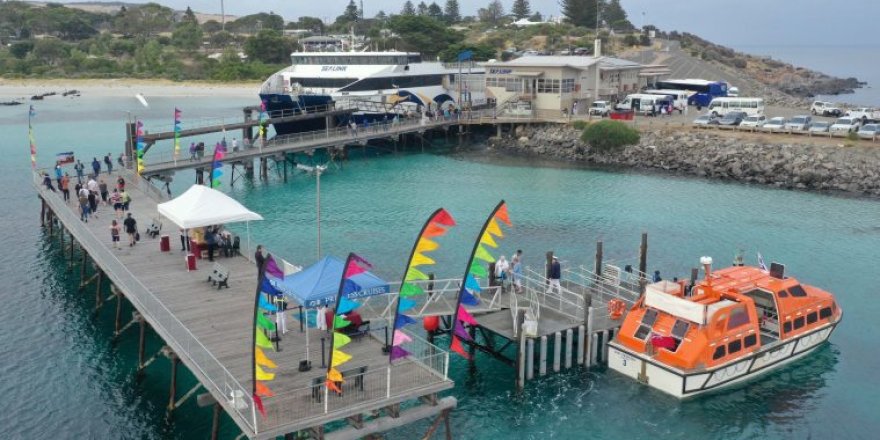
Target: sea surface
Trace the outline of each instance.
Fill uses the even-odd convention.
[[[829,341],[812,356],[731,391],[681,402],[607,370],[578,368],[530,381],[522,394],[514,390],[514,369],[480,354],[473,372],[464,360],[454,357],[450,370],[459,404],[452,416],[455,439],[856,439],[875,438],[880,429],[880,396],[876,389],[880,336],[877,265],[880,254],[880,201],[873,199],[817,194],[664,175],[591,169],[490,155],[477,142],[459,147],[442,146],[395,154],[371,149],[328,171],[321,179],[322,252],[342,257],[352,250],[372,261],[381,276],[398,280],[413,239],[426,216],[442,205],[459,221],[436,253],[438,276],[458,276],[483,219],[500,199],[507,200],[514,227],[506,230],[499,247],[506,255],[523,248],[527,265],[540,266],[545,251],[554,250],[566,266],[591,265],[597,238],[605,241],[607,259],[622,265],[635,260],[642,230],[650,233],[649,270],[660,270],[664,277],[685,276],[704,254],[715,257],[717,267],[729,263],[739,248],[753,265],[758,251],[769,261],[785,262],[789,274],[835,293],[845,318]],[[26,108],[0,108],[0,185],[3,189],[3,251],[0,255],[0,430],[3,438],[174,439],[207,438],[212,412],[189,401],[167,421],[168,361],[162,357],[148,367],[145,378],[135,378],[137,331],[131,328],[113,343],[113,306],[94,316],[94,288],[78,292],[78,263],[69,272],[56,240],[49,240],[38,222],[39,203],[30,185]],[[131,98],[50,98],[38,104],[34,122],[39,164],[50,164],[55,153],[72,150],[82,159],[121,150],[127,110],[144,119],[147,129],[169,124],[175,105],[183,110],[183,125],[202,116],[221,114],[238,117],[241,105],[254,104],[254,99],[154,98],[146,110]],[[274,171],[269,182],[240,180],[233,189],[226,180],[221,188],[267,219],[250,225],[252,237],[289,261],[305,265],[315,261],[315,178],[294,172],[286,185]],[[426,420],[388,434],[391,439],[420,439],[430,424]],[[181,172],[170,189],[177,195],[194,181],[193,172]],[[239,434],[230,419],[223,418],[221,436],[230,440]],[[178,384],[181,395],[196,382],[184,367]],[[162,341],[150,335],[147,350],[155,353]],[[156,151],[171,151],[169,142],[157,144]]]
[[[880,46],[875,42],[863,41],[845,45],[824,44],[808,45],[739,45],[734,47],[738,50],[757,55],[767,55],[781,61],[789,62],[796,66],[809,68],[833,76],[843,78],[854,77],[867,84],[850,94],[828,95],[820,95],[815,99],[861,106],[880,107],[880,63],[877,56],[880,51]]]

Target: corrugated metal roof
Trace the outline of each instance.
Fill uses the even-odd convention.
[[[596,58],[587,56],[526,56],[505,62],[491,62],[483,64],[486,67],[569,67],[579,69],[586,69],[593,66],[596,62]],[[627,60],[610,57],[600,57],[600,68],[607,69],[638,68],[641,64]]]

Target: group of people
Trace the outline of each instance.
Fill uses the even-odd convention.
[[[494,277],[501,282],[502,287],[506,286],[508,283],[513,286],[514,290],[518,293],[522,291],[522,283],[523,269],[522,265],[523,251],[518,249],[509,262],[504,255],[501,255],[495,263]]]
[[[219,251],[219,254],[228,257],[232,256],[234,251],[234,238],[230,232],[224,229],[219,225],[215,225],[187,230],[183,228],[179,229],[181,246],[181,252],[191,251],[191,240],[199,246],[204,246],[207,251],[208,261],[214,261],[214,253]],[[261,256],[262,247],[258,246],[257,254]],[[258,259],[258,265],[262,263]]]
[[[191,142],[189,147],[190,161],[201,160],[205,154],[206,146],[204,142]],[[229,145],[225,137],[220,142],[215,143],[215,148],[219,148],[223,151],[228,151]],[[237,138],[233,137],[231,144],[232,151],[239,151],[239,144]]]

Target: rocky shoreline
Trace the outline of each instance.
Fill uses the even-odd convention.
[[[880,148],[859,146],[845,147],[804,143],[765,143],[703,131],[679,130],[662,130],[642,132],[640,143],[615,153],[598,153],[580,140],[580,131],[568,125],[537,124],[529,126],[519,126],[511,135],[489,138],[489,149],[501,152],[589,164],[649,170],[792,189],[843,192],[861,195],[880,196]]]

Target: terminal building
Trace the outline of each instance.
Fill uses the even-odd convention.
[[[585,115],[593,100],[616,100],[628,94],[637,93],[645,80],[640,76],[642,64],[618,58],[585,56],[529,56],[503,62],[494,61],[483,64],[486,69],[486,85],[487,95],[495,99],[497,115],[510,116],[559,117],[564,111]]]

